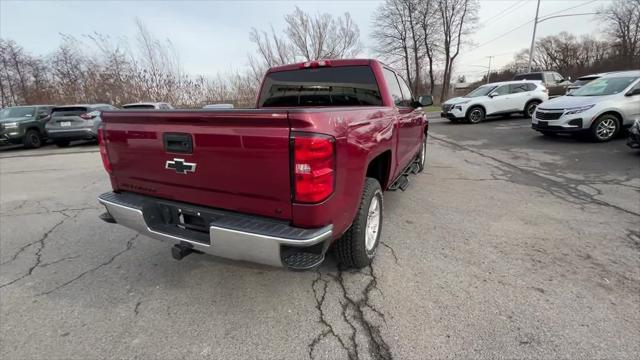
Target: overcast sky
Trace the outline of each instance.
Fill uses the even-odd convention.
[[[232,70],[243,70],[247,63],[247,55],[254,50],[248,36],[251,28],[268,29],[271,24],[277,29],[284,28],[284,15],[293,11],[296,5],[310,13],[326,12],[337,16],[349,11],[360,29],[362,41],[365,47],[362,57],[372,56],[370,33],[372,29],[371,19],[375,8],[380,5],[380,1],[136,1],[14,1],[0,0],[0,37],[15,40],[32,54],[48,54],[58,46],[61,33],[79,36],[96,32],[109,35],[113,38],[126,37],[133,41],[136,32],[134,19],[139,17],[156,37],[170,39],[178,51],[181,62],[188,73],[209,75]],[[457,74],[465,74],[468,80],[482,77],[489,60],[488,56],[493,55],[492,68],[503,66],[512,60],[513,53],[523,48],[529,48],[537,0],[481,0],[479,16],[480,28],[467,39],[474,44],[465,46],[456,64]],[[576,34],[592,34],[601,37],[603,28],[591,15],[548,20],[538,25],[538,37],[566,31]],[[605,0],[542,0],[539,14],[544,15],[575,7],[560,14],[593,12],[611,1]],[[519,26],[521,27],[504,36],[500,36]]]

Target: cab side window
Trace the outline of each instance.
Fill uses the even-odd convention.
[[[383,70],[384,78],[391,96],[396,106],[403,106],[404,101],[402,92],[397,78],[396,77],[395,73],[385,68]]]
[[[401,106],[410,107],[414,100],[413,96],[410,89],[407,85],[403,78],[399,76],[397,76],[403,96],[403,105]]]

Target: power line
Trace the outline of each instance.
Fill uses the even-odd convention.
[[[472,52],[479,48],[499,39],[535,21],[535,19],[532,19],[502,34],[471,49],[467,52]],[[570,10],[596,2],[597,0],[591,0],[584,3],[574,6],[558,11],[539,17],[541,18],[547,17],[549,16]]]
[[[500,12],[489,19],[485,21],[485,23],[489,23],[492,20],[496,18],[514,8],[518,5],[519,5],[523,4],[527,2],[527,0],[521,0],[517,2],[506,8]]]

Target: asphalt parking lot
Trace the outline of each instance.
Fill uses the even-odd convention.
[[[162,359],[195,358],[244,359],[402,359],[587,358],[638,359],[640,349],[640,152],[626,148],[623,138],[601,145],[568,138],[546,138],[530,130],[528,120],[518,118],[465,125],[432,118],[427,172],[412,178],[408,191],[385,193],[383,241],[372,267],[359,271],[341,271],[331,256],[317,271],[295,272],[195,255],[178,262],[171,258],[169,246],[97,220],[102,210],[95,197],[110,188],[95,144],[59,149],[49,146],[36,150],[13,149],[0,152],[0,354],[3,359],[76,359],[111,358]]]

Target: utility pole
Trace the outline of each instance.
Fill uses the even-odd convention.
[[[491,67],[491,59],[495,56],[488,56],[489,60],[487,75],[487,83],[489,83]]]
[[[528,69],[527,72],[531,72],[532,66],[533,55],[534,53],[535,39],[538,21],[539,10],[540,4],[540,0],[538,0],[537,3],[536,15],[535,16],[533,33],[531,43],[529,55]]]

